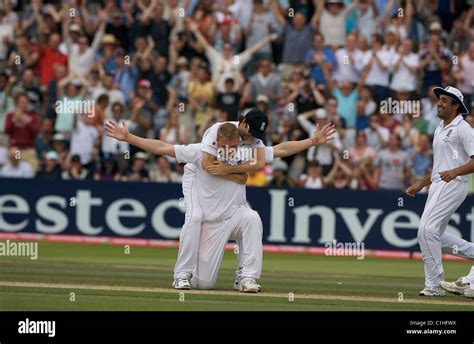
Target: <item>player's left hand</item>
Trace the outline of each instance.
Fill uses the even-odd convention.
[[[219,176],[228,174],[224,164],[221,163],[217,161],[213,165],[206,168],[206,171],[210,174],[215,176]]]
[[[336,133],[335,125],[331,123],[324,125],[320,130],[319,125],[320,124],[317,124],[315,132],[311,138],[314,145],[319,145],[324,144],[333,139],[332,135]]]
[[[458,176],[457,172],[453,169],[454,170],[443,171],[445,172],[440,172],[439,174],[442,180],[448,183],[449,182],[454,179]]]

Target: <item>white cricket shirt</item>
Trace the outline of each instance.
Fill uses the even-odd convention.
[[[450,124],[444,127],[444,120],[440,124],[435,130],[433,144],[433,168],[431,178],[431,182],[442,181],[439,173],[459,167],[466,164],[474,154],[474,129],[463,119],[462,115],[458,115]],[[458,176],[456,179],[460,181],[467,182],[467,176]]]

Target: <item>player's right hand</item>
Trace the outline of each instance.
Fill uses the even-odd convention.
[[[405,192],[408,196],[414,197],[421,189],[418,183],[414,183],[407,188]]]
[[[114,138],[120,141],[126,141],[129,135],[129,132],[127,124],[123,121],[121,121],[122,127],[117,126],[114,122],[110,121],[108,121],[105,125],[106,135],[110,137]]]

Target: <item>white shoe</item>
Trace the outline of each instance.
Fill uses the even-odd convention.
[[[439,297],[444,296],[446,295],[445,291],[441,287],[437,287],[431,288],[425,287],[419,294],[420,296],[424,296]]]
[[[255,280],[251,278],[246,277],[242,279],[239,284],[239,288],[240,292],[249,293],[258,293],[258,285],[255,281]]]
[[[474,290],[469,288],[470,289],[467,289],[465,290],[463,295],[465,296],[463,297],[474,299]]]
[[[468,283],[463,283],[461,278],[460,277],[457,281],[453,282],[441,281],[440,285],[443,289],[451,293],[458,295],[464,295],[466,291],[470,289],[470,284]]]
[[[181,279],[175,279],[172,284],[172,287],[179,290],[189,290],[192,288],[188,279],[184,279],[180,278]]]
[[[239,291],[240,291],[240,280],[235,280],[234,282],[233,289]],[[261,292],[262,288],[260,284],[256,283],[258,287],[258,292]]]

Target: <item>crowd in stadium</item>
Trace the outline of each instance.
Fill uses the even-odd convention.
[[[474,115],[471,104],[474,100],[474,9],[470,0],[360,0],[356,1],[330,0],[164,0],[40,1],[2,0],[0,10],[0,176],[46,179],[84,179],[126,181],[180,182],[184,167],[171,158],[150,155],[104,134],[104,123],[125,121],[133,134],[177,144],[200,142],[204,131],[216,121],[237,120],[245,109],[255,106],[269,115],[266,145],[309,137],[318,125],[330,122],[337,124],[337,134],[330,143],[270,164],[263,170],[249,176],[247,185],[374,190],[402,190],[415,179],[430,173],[432,136],[439,122],[436,97],[431,92],[432,87],[451,85],[460,89],[471,112],[465,119],[474,128]]]

